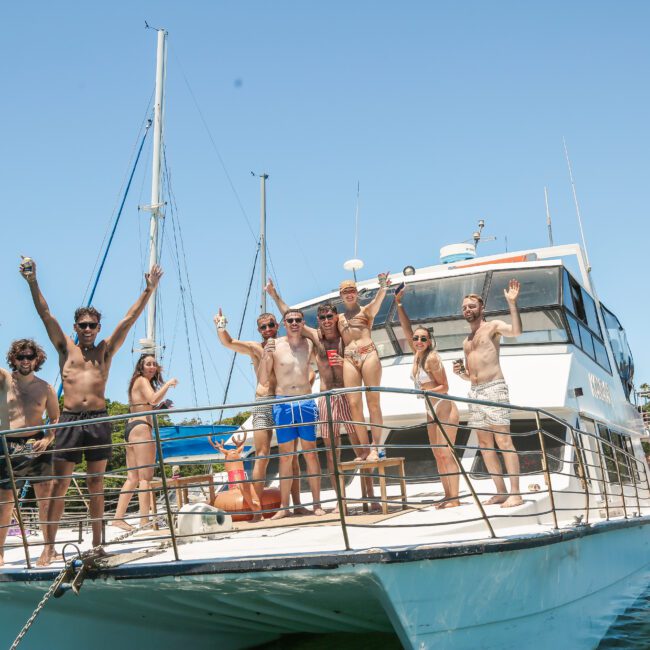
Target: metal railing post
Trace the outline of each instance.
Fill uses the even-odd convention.
[[[0,435],[2,439],[2,444],[9,475],[10,482],[15,506],[16,517],[21,533],[22,542],[26,560],[27,568],[32,569],[29,553],[29,545],[26,538],[26,534],[22,517],[16,484],[8,446],[6,439],[6,435]],[[9,525],[11,525],[11,521],[10,519]]]
[[[607,491],[608,474],[604,465],[603,466],[602,449],[602,439],[599,434],[596,439],[599,462],[601,469],[602,478],[603,482],[603,489],[605,498],[605,502],[606,520],[610,520],[609,506],[608,489]]]
[[[555,530],[559,528],[558,524],[557,515],[555,504],[554,494],[551,481],[551,476],[548,467],[548,462],[546,450],[541,423],[538,411],[535,411],[535,419],[540,442],[540,448],[542,452],[542,468],[545,474],[552,511]]]
[[[428,395],[424,394],[425,399],[430,412],[435,422],[442,434],[448,447],[449,448],[459,470],[464,479],[488,528],[491,537],[496,538],[495,532],[486,514],[482,504],[461,462],[457,456],[456,451],[448,436],[446,431],[439,418],[434,408]]]
[[[327,412],[327,424],[329,427],[330,439],[330,443],[335,481],[335,487],[339,511],[341,526],[346,550],[350,550],[350,546],[349,541],[345,516],[345,511],[347,506],[342,496],[340,482],[342,476],[345,481],[345,474],[341,475],[338,468],[337,453],[331,403],[331,394],[325,395]],[[360,475],[360,480],[365,480]]]
[[[179,556],[176,537],[174,528],[174,524],[170,505],[164,464],[162,450],[158,420],[158,416],[156,414],[152,415],[154,427],[156,446],[159,463],[159,467],[161,472],[161,480],[167,516],[171,537],[175,560],[180,560]]]
[[[622,478],[620,471],[620,467],[616,451],[616,447],[612,441],[610,449],[613,457],[616,469],[621,492],[621,499],[623,508],[624,516],[627,520],[627,511],[625,499],[624,486]]]
[[[585,491],[586,503],[585,524],[588,524],[589,520],[590,504],[590,495],[588,482],[589,478],[586,469],[582,456],[583,452],[582,447],[580,446],[573,426],[569,425],[578,462],[581,472],[583,476],[583,480]]]

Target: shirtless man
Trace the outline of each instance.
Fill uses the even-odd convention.
[[[320,504],[320,464],[317,457],[316,428],[314,423],[318,420],[318,410],[314,399],[306,399],[280,403],[273,406],[274,421],[277,427],[276,434],[281,455],[279,468],[281,497],[281,509],[272,518],[279,519],[288,515],[292,468],[292,459],[297,448],[297,442],[299,438],[305,458],[313,500],[313,514],[320,516],[324,514]],[[291,309],[285,313],[283,320],[288,336],[269,340],[265,346],[260,367],[260,380],[264,383],[272,372],[276,379],[276,397],[281,397],[305,395],[311,393],[310,364],[316,361],[315,347],[311,341],[303,336],[304,322],[304,315],[300,310]]]
[[[6,394],[9,428],[14,429],[42,425],[43,412],[47,413],[50,424],[55,424],[59,417],[59,403],[53,387],[35,375],[46,360],[46,354],[36,342],[30,339],[21,339],[13,342],[7,354],[7,362],[12,372],[0,367],[0,392]],[[39,519],[46,547],[51,540],[48,519],[48,509],[52,486],[52,455],[43,453],[55,439],[54,429],[6,436],[10,455],[28,453],[29,455],[12,457],[12,467],[17,488],[29,480],[33,485],[39,507]],[[15,504],[11,488],[9,470],[3,454],[0,458],[0,566],[3,565],[3,549]],[[45,550],[36,565],[41,566],[45,555]]]
[[[453,367],[454,373],[471,383],[469,398],[509,404],[509,393],[499,362],[501,336],[516,337],[522,333],[522,325],[516,302],[520,291],[520,283],[513,278],[504,293],[510,312],[512,325],[500,320],[486,321],[483,316],[484,306],[482,298],[476,294],[465,295],[462,305],[462,312],[472,331],[463,343],[465,362],[456,361]],[[485,464],[496,486],[496,494],[484,503],[489,504],[500,504],[504,507],[516,506],[524,503],[520,494],[519,479],[520,465],[510,433],[510,411],[507,407],[503,408],[470,404],[470,419],[467,425],[477,432],[479,443]],[[511,486],[511,495],[508,494],[494,442],[502,451]]]
[[[37,312],[44,324],[49,338],[59,354],[59,364],[63,385],[64,405],[59,424],[70,423],[107,416],[105,396],[105,389],[113,357],[124,342],[129,331],[154,293],[162,274],[161,268],[156,265],[145,276],[146,288],[109,337],[97,344],[96,340],[101,328],[101,314],[93,307],[80,307],[74,314],[74,330],[78,338],[78,343],[65,334],[59,323],[51,313],[38,285],[35,262],[31,259],[29,266],[21,263],[20,272],[28,283]],[[51,522],[51,543],[44,551],[43,564],[47,564],[55,558],[54,541],[65,504],[63,498],[69,486],[75,464],[80,462],[84,452],[87,463],[87,485],[90,496],[89,512],[92,524],[92,543],[94,548],[102,543],[102,523],[104,512],[104,472],[111,455],[112,423],[88,423],[77,426],[63,426],[57,429],[54,458],[54,486],[47,519]],[[71,449],[85,446],[84,450]]]
[[[316,348],[316,360],[320,382],[320,392],[344,387],[342,352],[343,348],[341,336],[338,327],[338,314],[336,306],[330,303],[323,303],[317,308],[318,330],[305,325],[303,335],[311,340]],[[337,448],[338,446],[341,422],[354,446],[361,444],[356,432],[350,407],[346,394],[331,396],[332,419],[335,424],[333,433]],[[290,308],[281,298],[270,277],[265,289],[272,298],[282,313],[286,313]],[[333,489],[336,491],[335,478],[333,474],[333,459],[330,446],[326,445],[326,457]],[[327,399],[323,396],[318,401],[319,420],[327,419]],[[324,440],[329,439],[331,427],[324,421],[319,426],[319,433]],[[373,496],[372,480],[368,478],[367,483],[369,496]],[[379,504],[372,504],[374,508],[380,509]],[[337,449],[337,460],[341,454]],[[336,505],[334,512],[339,511]]]
[[[257,381],[255,396],[256,401],[274,399],[276,390],[275,377],[272,373],[264,384],[260,380],[260,363],[264,349],[268,342],[276,338],[279,326],[274,314],[264,313],[257,318],[257,328],[263,342],[234,340],[227,331],[227,320],[220,307],[218,313],[214,318],[219,340],[227,348],[241,354],[245,354],[251,357]],[[253,474],[256,510],[261,508],[263,490],[264,490],[274,424],[272,405],[261,405],[252,408],[253,420],[255,453],[257,457],[253,468]],[[309,511],[301,506],[299,481],[295,480],[291,487],[291,494],[295,509],[295,514],[308,514]],[[299,476],[298,460],[296,455],[293,470],[295,476]],[[253,520],[257,521],[260,517],[254,516]]]

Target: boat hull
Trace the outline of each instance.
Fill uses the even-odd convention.
[[[191,563],[122,567],[86,580],[79,598],[71,594],[49,602],[21,644],[21,648],[82,647],[91,638],[94,648],[155,648],[190,642],[192,648],[219,648],[223,650],[252,647],[291,633],[358,633],[395,631],[405,648],[499,648],[594,648],[613,621],[647,585],[650,578],[650,517],[484,543],[386,551],[378,549],[362,554],[288,557],[215,565]],[[0,582],[0,647],[8,647],[49,583],[14,575],[12,581]]]

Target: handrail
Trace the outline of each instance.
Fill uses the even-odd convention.
[[[408,388],[359,387],[326,391],[306,396],[291,396],[248,403],[173,409],[165,411],[165,415],[173,416],[204,411],[224,411],[305,399],[324,397],[328,412],[320,414],[319,424],[324,424],[331,430],[329,450],[332,454],[333,488],[335,497],[322,500],[323,504],[337,502],[339,517],[326,519],[340,524],[345,550],[353,549],[347,528],[380,527],[407,527],[442,526],[483,521],[490,537],[495,538],[497,534],[492,522],[496,520],[526,518],[531,516],[531,512],[498,511],[487,515],[480,498],[484,493],[478,491],[469,470],[463,464],[462,454],[467,450],[479,453],[481,448],[468,442],[464,445],[452,443],[446,429],[451,424],[442,421],[433,407],[432,400],[445,400],[467,404],[478,404],[488,406],[503,406],[497,403]],[[429,521],[422,523],[360,523],[348,520],[347,504],[365,502],[365,498],[347,496],[342,486],[348,474],[341,472],[337,452],[341,450],[354,450],[368,445],[336,445],[334,431],[343,423],[333,419],[331,400],[333,396],[354,392],[377,392],[423,396],[435,424],[445,440],[439,444],[383,444],[392,450],[407,449],[449,449],[458,471],[438,472],[429,476],[418,476],[417,480],[433,481],[449,475],[462,477],[466,486],[459,498],[471,495],[479,515],[451,521]],[[558,494],[567,495],[585,494],[584,523],[588,525],[592,511],[589,468],[600,469],[600,477],[596,483],[600,488],[596,493],[604,496],[605,519],[610,520],[613,514],[609,501],[613,485],[619,484],[623,517],[629,518],[627,498],[634,499],[639,516],[645,506],[650,509],[650,477],[644,461],[593,432],[583,431],[544,409],[509,405],[509,410],[533,414],[536,428],[530,431],[509,433],[513,439],[536,436],[539,442],[539,449],[521,451],[502,450],[497,447],[483,449],[526,456],[540,456],[541,470],[520,471],[519,477],[542,474],[548,487],[548,508],[542,505],[534,510],[535,517],[551,515],[555,530],[560,527],[558,513],[575,511],[577,507],[565,499],[558,503],[551,476],[577,477],[581,482],[581,491],[571,489],[570,484]],[[178,540],[196,535],[177,533],[174,524],[175,512],[172,507],[170,493],[174,488],[169,485],[165,471],[159,422],[160,411],[139,412],[137,417],[152,416],[154,439],[158,457],[155,464],[132,466],[128,469],[155,467],[159,469],[168,534],[163,536],[138,537],[138,542],[170,540],[175,561],[179,560]],[[19,458],[20,454],[11,456],[8,447],[10,437],[47,429],[57,429],[59,425],[53,424],[7,430],[0,432],[14,503],[19,507],[17,483],[13,470],[13,460]],[[28,568],[31,568],[29,548],[43,543],[28,539],[28,531],[22,518],[21,508],[17,507],[17,521]],[[563,472],[566,454],[555,455],[547,449],[546,436],[552,441],[573,450],[574,465],[568,465],[573,471]],[[542,415],[565,428],[564,438],[545,430],[542,424]],[[119,423],[134,417],[131,413],[92,419],[93,423],[107,422]],[[255,483],[252,479],[218,480],[213,476],[212,481],[215,486]],[[399,479],[412,481],[413,477],[383,471],[384,480]],[[405,431],[422,426],[418,424],[399,427],[383,425],[384,430]],[[420,507],[423,502],[403,497],[403,507]],[[611,481],[605,458],[609,461],[613,460],[617,481]],[[330,475],[322,470],[318,474],[302,473],[299,478],[324,478]],[[147,444],[135,441],[130,443],[122,442],[102,445],[108,447]],[[254,457],[270,459],[298,453],[287,452]],[[183,435],[183,439],[204,438],[206,433]],[[597,455],[597,464],[589,463],[585,453]],[[92,474],[109,478],[120,470]],[[629,482],[625,482],[622,470],[622,458],[627,469]],[[150,490],[138,488],[126,491],[132,494],[140,494]],[[281,507],[262,510],[263,515],[278,512]],[[50,501],[62,499],[69,503],[69,497],[65,495],[59,497],[49,496]],[[319,457],[327,448],[318,447],[312,452]],[[389,497],[374,500],[384,505],[391,502]],[[299,526],[316,525],[320,521],[300,522]],[[552,472],[549,460],[561,464]],[[88,421],[78,421],[68,426],[82,426]],[[87,524],[99,519],[84,517]],[[521,494],[534,494],[530,487],[528,493],[522,490]],[[495,476],[487,471],[483,476],[490,477]],[[260,530],[265,530],[269,526],[256,526]],[[234,511],[233,515],[247,513]],[[640,490],[648,495],[641,497]],[[36,521],[42,525],[50,522]],[[53,454],[52,449],[43,453]]]

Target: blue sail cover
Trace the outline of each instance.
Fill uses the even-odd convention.
[[[171,462],[180,463],[201,460],[209,461],[213,460],[217,461],[221,456],[209,443],[207,436],[210,435],[214,441],[219,440],[224,443],[239,427],[230,425],[177,425],[160,427],[163,458],[164,462]]]

